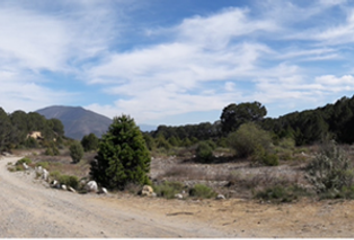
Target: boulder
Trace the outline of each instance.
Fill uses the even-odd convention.
[[[86,185],[86,190],[90,192],[97,192],[98,190],[98,186],[96,182],[94,181],[89,181]]]
[[[25,163],[22,164],[25,170],[28,170],[29,168],[29,166]]]
[[[49,172],[45,169],[44,168],[42,172],[43,172],[42,178],[46,181],[47,181],[49,176]]]
[[[67,190],[67,186],[63,184],[62,186],[61,184],[61,189],[63,190]]]
[[[148,185],[144,185],[142,190],[141,193],[142,196],[152,196],[154,192],[152,187]]]

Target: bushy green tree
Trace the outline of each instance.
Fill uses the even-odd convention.
[[[100,184],[110,189],[116,189],[123,190],[128,183],[142,184],[150,184],[148,176],[150,169],[151,158],[142,134],[132,118],[123,114],[122,116],[113,118],[113,123],[111,124],[107,133],[103,135],[99,145],[99,149],[98,154],[91,163],[91,167],[90,176]]]
[[[250,156],[254,153],[257,148],[261,147],[268,150],[272,142],[270,134],[264,130],[263,131],[260,127],[253,123],[246,123],[241,125],[239,129],[235,132],[229,134],[228,139],[229,144],[231,148],[232,148],[236,151],[238,156],[242,157],[246,157]]]
[[[208,142],[204,141],[203,141],[199,143],[196,150],[196,157],[197,157],[199,161],[206,163],[212,161],[213,157],[213,149]]]
[[[75,142],[70,146],[69,151],[70,149],[70,155],[74,163],[78,163],[82,158],[84,153],[84,150],[82,146],[79,142]]]
[[[267,112],[266,108],[259,102],[255,102],[251,103],[247,102],[247,103],[234,104],[234,103],[229,105],[224,108],[222,114],[220,118],[222,131],[227,134],[236,130],[243,124],[249,122],[258,122],[263,119]]]
[[[81,141],[81,145],[83,146],[85,152],[93,150],[97,150],[98,146],[99,140],[96,136],[95,134],[91,133],[89,135],[85,135],[82,139]]]

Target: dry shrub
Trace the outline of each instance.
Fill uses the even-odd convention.
[[[192,166],[184,165],[178,165],[170,167],[164,174],[163,174],[159,177],[170,177],[178,179],[189,180],[203,180],[207,177],[203,169],[197,168]]]

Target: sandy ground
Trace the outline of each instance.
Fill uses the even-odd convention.
[[[111,194],[107,196],[92,194],[81,195],[49,188],[44,184],[34,179],[32,175],[22,172],[11,173],[6,169],[7,162],[14,162],[20,157],[9,157],[0,159],[0,238],[15,237],[39,238],[48,237],[84,237],[89,238],[118,237],[142,237],[146,238],[169,237],[210,237],[214,238],[239,237],[354,237],[354,201],[318,201],[304,200],[297,203],[276,205],[272,204],[261,204],[256,201],[247,201],[239,199],[221,200],[168,200],[157,198],[146,198],[124,194]]]

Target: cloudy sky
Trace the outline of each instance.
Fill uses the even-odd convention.
[[[123,113],[131,115],[138,123],[177,125],[218,120],[224,107],[231,103],[259,101],[267,107],[269,117],[275,117],[294,111],[315,108],[335,101],[343,96],[353,97],[354,88],[354,2],[342,0],[294,1],[278,0],[246,1],[222,0],[70,0],[53,1],[41,0],[1,0],[0,5],[0,106],[9,112],[20,109],[28,112],[52,105],[82,106],[112,118]]]

